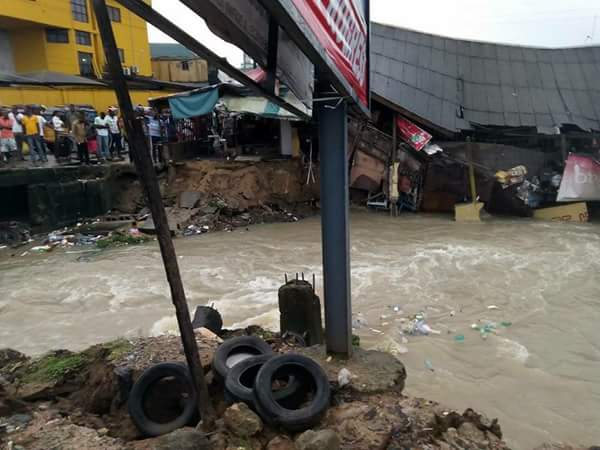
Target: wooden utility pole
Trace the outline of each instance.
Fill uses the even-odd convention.
[[[396,158],[398,144],[397,135],[397,115],[395,111],[392,111],[392,151],[390,157],[390,167],[388,170],[388,175],[389,179],[388,186],[388,191],[390,206],[390,216],[396,216],[398,215],[396,202],[399,200],[391,198],[392,188],[393,179],[392,172]]]
[[[145,190],[156,229],[159,244],[175,310],[185,355],[197,395],[203,429],[208,430],[214,426],[215,414],[210,399],[194,333],[176,256],[154,166],[151,160],[147,141],[144,134],[141,122],[136,118],[124,75],[106,5],[105,0],[93,0],[94,9],[114,89],[116,93],[136,168]]]

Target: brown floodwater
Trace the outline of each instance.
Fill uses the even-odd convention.
[[[435,400],[456,409],[475,408],[500,419],[507,440],[516,449],[530,449],[543,442],[563,441],[588,445],[600,443],[600,281],[600,226],[501,220],[483,224],[456,224],[447,217],[406,215],[395,219],[383,214],[356,212],[352,214],[352,299],[363,346],[395,351],[408,367],[407,393]],[[21,255],[24,251],[0,250],[0,347],[11,347],[33,355],[57,348],[79,349],[108,339],[173,332],[176,328],[158,247],[154,244],[95,252],[80,246],[41,255]],[[190,306],[214,303],[230,328],[256,324],[278,329],[277,290],[284,280],[284,273],[316,273],[319,295],[322,287],[319,219],[313,218],[297,223],[254,226],[247,231],[209,234],[175,241]],[[422,311],[430,328],[440,333],[427,336],[402,335],[407,320]],[[498,324],[485,340],[472,324]]]

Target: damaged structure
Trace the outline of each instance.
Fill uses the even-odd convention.
[[[376,194],[374,185],[379,184],[385,197],[393,197],[397,187],[400,208],[436,212],[451,212],[456,204],[470,198],[466,166],[468,162],[466,139],[471,138],[478,194],[489,212],[531,216],[534,208],[555,204],[566,161],[571,157],[585,158],[591,174],[596,168],[595,160],[600,148],[600,47],[544,49],[457,40],[379,24],[372,24],[371,77],[373,124],[386,137],[388,154],[379,158],[378,175],[365,184],[363,176],[372,172],[372,161],[366,162],[359,149],[353,160],[353,188]],[[373,139],[365,126],[358,123],[352,128],[366,131],[356,139],[357,146],[366,145]],[[525,172],[505,183],[502,171],[524,166]],[[567,200],[598,200],[597,192],[590,196],[588,186],[587,194]],[[414,144],[424,140],[436,144],[433,148]],[[393,168],[388,174],[382,166]]]

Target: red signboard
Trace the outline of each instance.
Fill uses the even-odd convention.
[[[432,135],[423,130],[413,123],[406,119],[398,117],[397,120],[397,125],[400,132],[400,136],[416,150],[420,151],[432,140]]]
[[[368,67],[367,63],[368,55],[368,28],[355,0],[291,0],[338,69],[357,94],[359,100],[365,107],[369,109],[368,92]]]

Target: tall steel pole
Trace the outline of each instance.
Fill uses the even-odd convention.
[[[155,170],[151,160],[147,142],[140,121],[136,119],[126,80],[124,75],[106,5],[105,0],[93,0],[94,9],[114,89],[116,93],[131,148],[131,153],[138,173],[143,185],[156,228],[158,240],[180,332],[184,351],[197,395],[203,427],[208,430],[214,425],[215,416],[200,359],[176,256]]]
[[[321,194],[321,214],[324,284],[326,336],[327,352],[349,357],[352,353],[350,256],[349,245],[349,199],[347,137],[347,101],[338,102],[334,100],[329,102],[318,102],[318,109]]]

